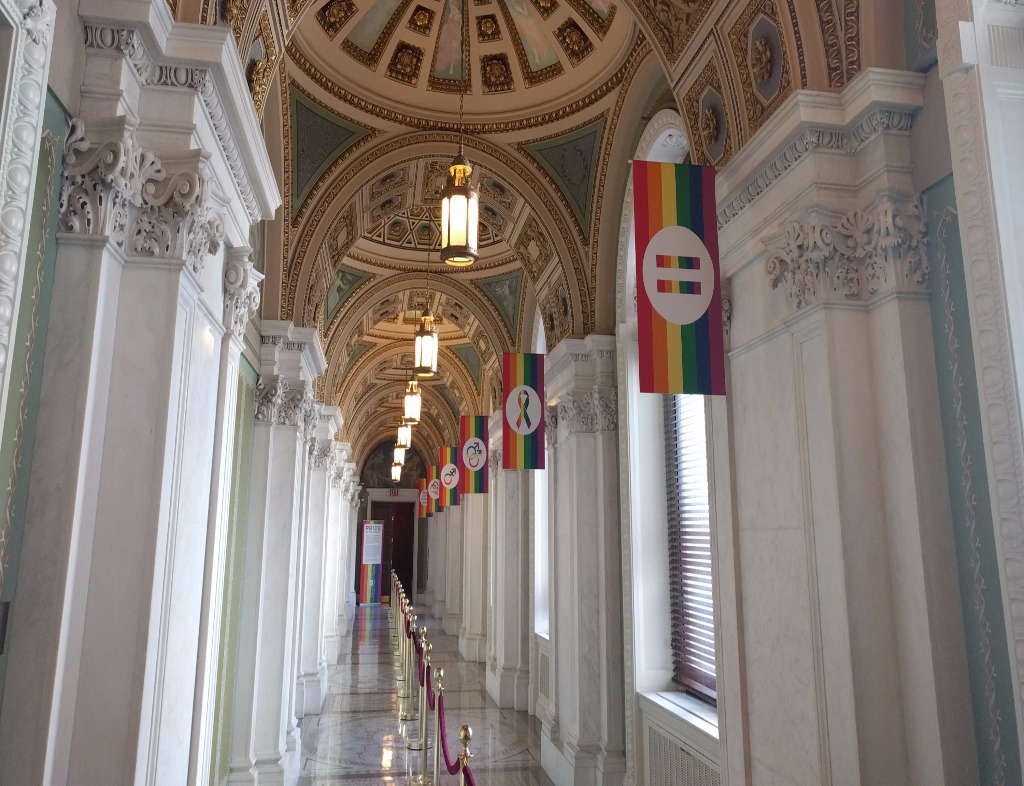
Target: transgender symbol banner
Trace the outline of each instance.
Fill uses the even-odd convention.
[[[428,468],[427,482],[428,502],[428,515],[433,515],[442,511],[443,507],[440,501],[440,490],[439,467],[431,464]]]
[[[458,448],[450,446],[444,446],[439,449],[439,465],[441,486],[440,493],[440,503],[446,507],[459,505],[459,489],[460,473],[458,465]]]
[[[504,397],[503,406],[503,469],[543,469],[545,460],[544,415],[543,397],[544,393],[544,355],[527,353],[503,353],[502,372]]]
[[[725,395],[725,370],[714,167],[633,161],[633,175],[640,390],[644,392]]]
[[[471,416],[463,415],[460,420],[459,461],[458,465],[460,474],[459,485],[459,494],[487,493],[488,489],[487,456],[488,416]]]
[[[426,518],[428,514],[429,498],[427,490],[427,478],[419,478],[419,488],[417,500],[417,510],[418,518]]]

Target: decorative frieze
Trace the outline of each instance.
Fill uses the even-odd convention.
[[[227,254],[224,272],[224,323],[226,330],[241,338],[249,321],[256,315],[260,302],[259,284],[265,276],[255,269],[249,257],[252,249],[230,249]]]
[[[567,434],[582,433],[595,433],[603,431],[613,431],[617,429],[617,394],[614,388],[596,387],[589,391],[570,390],[561,397],[557,406],[557,417]]]
[[[122,139],[96,145],[87,139],[83,120],[74,119],[65,146],[65,173],[60,196],[60,229],[66,232],[108,236],[112,242],[131,256],[185,260],[191,270],[199,276],[207,255],[217,253],[224,236],[223,218],[210,204],[211,191],[208,176],[201,166],[195,171],[167,173],[158,155],[136,143],[133,129],[126,129]]]
[[[333,478],[335,470],[335,460],[334,441],[330,439],[318,438],[314,437],[308,440],[308,448],[311,465],[313,469],[327,470]]]
[[[250,219],[254,222],[261,220],[262,216],[251,184],[214,79],[208,69],[174,64],[158,64],[151,56],[139,31],[132,28],[117,28],[91,24],[85,26],[85,44],[88,49],[104,50],[121,53],[142,85],[196,89],[207,111],[219,143]]]
[[[55,7],[49,0],[19,1],[3,0],[11,19],[19,19],[22,35],[13,36],[14,48],[8,53],[10,66],[8,91],[9,103],[3,128],[0,166],[5,175],[0,196],[0,392],[8,364],[8,353],[16,310],[19,286],[30,224],[27,216],[31,203],[32,172],[36,169],[41,136],[43,109],[52,36],[55,18]]]
[[[925,253],[924,220],[918,201],[897,204],[885,197],[877,206],[863,210],[855,210],[838,220],[813,220],[791,223],[782,233],[768,240],[765,268],[772,289],[782,288],[795,310],[819,301],[866,302],[891,292],[927,293],[928,289],[929,267]]]

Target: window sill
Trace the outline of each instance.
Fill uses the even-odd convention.
[[[658,726],[675,737],[688,748],[696,750],[718,767],[720,760],[718,717],[716,708],[681,691],[679,692],[660,692],[638,693],[638,700],[641,711],[648,721]]]

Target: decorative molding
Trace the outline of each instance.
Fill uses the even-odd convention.
[[[850,131],[824,126],[807,128],[803,131],[773,159],[762,168],[739,193],[726,203],[718,212],[718,223],[720,231],[724,227],[793,167],[809,154],[818,150],[836,151],[854,154],[867,143],[885,131],[910,132],[915,116],[914,111],[886,108],[870,113]]]
[[[55,6],[48,0],[2,0],[9,18],[20,23],[14,35],[10,61],[9,87],[6,95],[0,164],[0,180],[3,184],[0,194],[0,403],[5,405],[9,351],[17,313],[30,226],[28,219],[40,146],[51,42],[55,21]]]
[[[726,347],[728,350],[731,333],[731,327],[733,307],[732,300],[732,287],[730,279],[723,277],[721,281],[721,295],[722,307],[723,331]]]
[[[332,489],[341,489],[344,495],[345,475],[345,468],[343,464],[335,462],[333,465],[329,475],[330,481],[330,485]]]
[[[545,380],[553,381],[565,371],[572,366],[583,363],[596,363],[603,360],[610,360],[615,358],[615,351],[607,349],[594,349],[588,352],[567,352],[558,363],[550,368],[545,368]]]
[[[557,440],[558,413],[557,406],[547,405],[545,408],[544,416],[545,420],[545,428],[546,446],[548,450],[553,448]]]
[[[225,262],[224,277],[224,323],[226,330],[241,338],[249,321],[256,315],[260,302],[259,284],[265,276],[255,269],[250,258],[252,250],[248,248],[228,249]]]
[[[986,114],[978,69],[964,66],[961,48],[961,22],[971,20],[971,4],[950,0],[936,1],[939,69],[945,95],[974,351],[982,428],[1000,578],[1003,586],[1009,661],[1017,716],[1018,748],[1024,745],[1024,718],[1020,710],[1024,701],[1024,443],[1021,427],[1021,404],[1015,374],[1003,268],[1017,263],[1003,258],[1000,248],[996,201],[991,175],[992,160],[985,120]]]
[[[329,439],[313,437],[308,440],[308,450],[312,469],[321,470],[327,470],[332,479],[336,471],[335,455],[335,444],[333,439]]]
[[[252,186],[247,175],[218,90],[208,69],[181,65],[156,63],[147,49],[140,33],[132,28],[116,28],[88,23],[85,27],[85,44],[87,48],[120,53],[128,63],[142,86],[166,86],[196,90],[207,111],[219,143],[251,221],[256,222],[262,218]]]
[[[275,375],[259,375],[257,382],[255,396],[255,418],[257,422],[268,423],[272,424],[276,421],[278,412],[287,389],[287,384],[282,377]]]
[[[210,206],[211,188],[204,168],[171,174],[165,170],[159,156],[135,142],[134,129],[126,128],[122,139],[96,145],[88,139],[83,121],[75,118],[64,146],[65,173],[60,196],[60,231],[108,236],[113,243],[130,256],[184,260],[193,273],[200,274],[207,255],[217,254],[224,235],[223,220],[219,212]]]
[[[562,396],[557,405],[557,417],[559,422],[565,426],[567,434],[582,433],[593,433],[616,430],[618,421],[617,393],[614,388],[596,387],[589,391],[570,390]]]
[[[876,207],[852,211],[837,221],[818,221],[795,222],[766,242],[768,249],[765,268],[772,289],[783,288],[792,307],[798,310],[812,303],[822,301],[865,302],[891,292],[928,293],[929,267],[925,253],[924,218],[918,201],[896,203],[886,195]]]
[[[275,414],[274,424],[278,425],[296,427],[305,440],[312,438],[318,419],[311,384],[304,382],[295,387],[287,387]]]

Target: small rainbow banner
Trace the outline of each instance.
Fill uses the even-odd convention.
[[[360,570],[359,592],[358,603],[363,604],[377,604],[381,603],[382,585],[383,520],[363,520],[362,525],[362,554]]]
[[[439,478],[441,483],[440,494],[440,502],[445,507],[455,506],[459,505],[459,492],[460,472],[458,462],[458,449],[453,446],[442,446],[439,450]]]
[[[714,167],[641,161],[633,161],[633,175],[640,390],[644,392],[725,395],[725,366]]]
[[[502,367],[503,392],[503,469],[543,469],[545,465],[544,410],[544,355],[529,353],[504,353]]]
[[[428,516],[443,511],[443,505],[440,500],[440,493],[441,487],[439,473],[439,467],[431,464],[428,468],[427,480],[428,502]]]
[[[419,490],[417,500],[417,514],[419,519],[426,518],[428,514],[429,498],[427,490],[427,478],[419,478]]]
[[[463,416],[460,419],[460,435],[458,456],[460,477],[459,484],[459,494],[488,493],[488,474],[487,469],[488,449],[487,445],[488,435],[488,417],[484,415]]]

